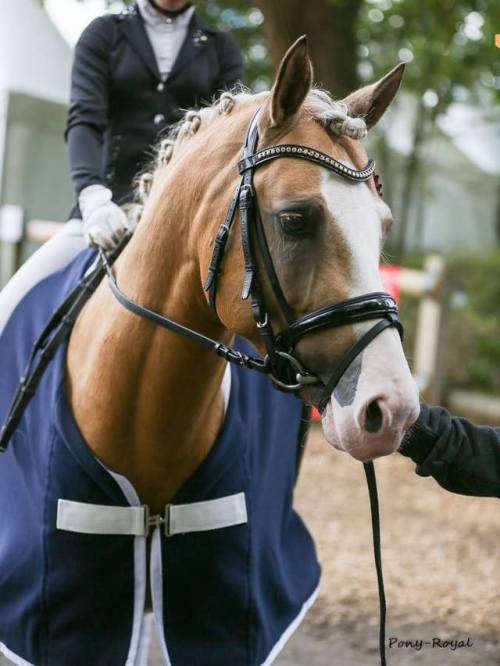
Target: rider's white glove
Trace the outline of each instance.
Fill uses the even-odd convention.
[[[88,246],[95,247],[101,247],[107,250],[112,250],[117,246],[124,233],[128,230],[133,231],[136,224],[129,220],[123,210],[112,201],[112,191],[101,185],[91,185],[81,191],[78,199],[83,221],[84,238]]]

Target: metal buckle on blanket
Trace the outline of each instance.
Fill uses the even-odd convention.
[[[150,515],[150,510],[148,505],[142,505],[144,512],[144,532],[145,536],[149,535],[152,528],[154,529],[161,527],[165,524],[166,520],[162,515],[157,514],[153,516]],[[166,511],[166,517],[168,514]]]
[[[167,504],[165,508],[165,516],[163,520],[163,524],[165,525],[164,533],[166,537],[168,537],[172,536],[171,531],[170,533],[171,519],[171,510],[171,505]]]

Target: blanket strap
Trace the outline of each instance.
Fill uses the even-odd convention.
[[[79,314],[106,274],[106,270],[99,260],[80,281],[73,291],[72,290],[54,313],[34,345],[26,366],[9,408],[6,418],[0,430],[0,453],[5,451],[12,436],[17,428],[22,417],[46,369],[60,346],[68,337]],[[110,264],[114,262],[128,242],[130,235],[126,234],[116,249],[109,256],[108,260]]]
[[[206,501],[184,504],[170,504],[166,506],[164,515],[151,516],[147,505],[122,507],[92,504],[58,499],[57,528],[64,531],[100,535],[114,535],[147,536],[153,527],[163,527],[166,536],[219,529],[246,523],[248,521],[245,497],[245,492]]]

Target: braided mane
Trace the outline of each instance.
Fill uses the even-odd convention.
[[[148,170],[139,175],[136,181],[136,199],[140,206],[134,213],[139,215],[151,189],[155,171],[168,165],[172,158],[176,147],[196,134],[199,129],[218,116],[230,114],[238,103],[242,101],[247,101],[250,97],[267,99],[268,91],[253,95],[241,92],[223,92],[219,98],[211,105],[198,110],[188,110],[183,117],[170,131],[167,137],[161,140],[157,147],[155,157]],[[329,93],[319,88],[312,88],[304,103],[304,107],[313,119],[337,136],[348,136],[353,139],[361,140],[367,135],[367,128],[364,119],[351,117],[346,104],[340,101],[333,100]]]

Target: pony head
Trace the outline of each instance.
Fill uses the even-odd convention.
[[[180,218],[190,219],[185,236],[191,259],[199,264],[200,286],[206,277],[213,251],[215,237],[228,208],[238,177],[238,164],[247,127],[258,109],[258,149],[283,144],[298,144],[327,154],[352,169],[360,170],[369,162],[362,140],[381,117],[399,89],[404,65],[399,65],[380,80],[353,93],[341,101],[334,101],[327,93],[312,86],[313,73],[305,38],[298,39],[283,58],[271,91],[257,95],[224,93],[217,104],[200,112],[188,112],[174,139],[165,141],[160,148],[158,173],[165,173],[157,197],[170,196],[170,207],[177,204]],[[318,163],[298,159],[278,159],[262,165],[255,172],[253,184],[265,237],[276,276],[289,308],[296,319],[330,304],[383,290],[379,270],[380,252],[393,220],[390,209],[379,194],[376,179],[352,183]],[[395,451],[405,431],[418,415],[418,395],[396,329],[388,328],[375,338],[351,363],[329,397],[322,416],[323,433],[331,444],[363,462]],[[217,284],[216,317],[223,329],[244,336],[265,353],[248,301],[241,298],[245,267],[243,246],[237,223],[232,226]],[[326,385],[347,350],[375,324],[374,320],[306,334],[292,350],[300,363]],[[261,254],[255,253],[263,300],[275,332],[285,328],[287,321],[264,268]],[[322,386],[312,385],[301,389],[301,397],[315,405],[320,401]]]

